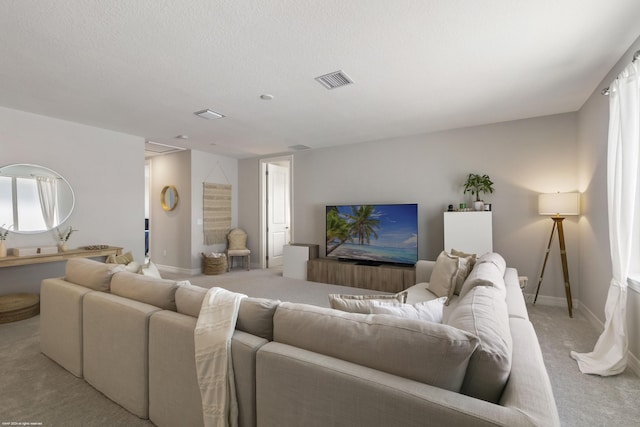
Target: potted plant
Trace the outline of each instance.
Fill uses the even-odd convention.
[[[471,194],[476,196],[476,200],[474,202],[474,209],[477,211],[483,210],[484,206],[484,202],[480,198],[480,193],[493,193],[493,183],[488,175],[484,174],[484,175],[470,173],[468,176],[466,181],[464,185],[464,193],[470,192]]]

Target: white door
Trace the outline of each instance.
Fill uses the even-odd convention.
[[[283,265],[283,258],[284,246],[288,244],[290,239],[290,199],[289,178],[290,170],[288,165],[284,165],[269,163],[267,168],[267,268],[279,266]]]

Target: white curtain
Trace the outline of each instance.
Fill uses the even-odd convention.
[[[572,351],[571,356],[576,360],[581,372],[606,376],[622,373],[627,365],[628,341],[626,319],[627,291],[627,282],[630,266],[634,229],[637,224],[638,193],[640,142],[640,83],[638,73],[638,64],[634,62],[629,65],[610,86],[610,113],[607,169],[609,230],[612,266],[612,277],[605,306],[605,322],[604,329],[591,353],[580,354]]]
[[[36,179],[41,209],[44,221],[47,229],[53,229],[56,223],[57,205],[57,182],[56,178],[50,177],[37,176]]]

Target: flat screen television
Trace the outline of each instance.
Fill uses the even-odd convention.
[[[365,205],[334,205],[326,206],[326,256],[343,260],[355,261],[367,264],[387,264],[414,265],[418,259],[418,213],[417,204],[369,204]]]

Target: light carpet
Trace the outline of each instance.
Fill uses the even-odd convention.
[[[39,316],[22,321],[0,325],[0,425],[12,425],[9,423],[39,423],[46,426],[148,426],[154,425],[147,420],[141,420],[107,398],[84,381],[75,377],[39,352]],[[536,330],[553,387],[562,426],[623,426],[640,425],[640,379],[629,369],[616,377],[599,377],[580,373],[575,362],[568,356],[571,349],[582,352],[591,351],[599,334],[577,308],[574,312],[574,318],[569,318],[566,308],[537,305],[528,305],[529,313]],[[171,273],[163,273],[164,278],[189,279],[192,284],[208,288],[218,286],[253,296],[266,296],[275,291],[278,298],[295,302],[309,299],[311,291],[314,302],[326,301],[327,290],[310,286],[303,281],[283,278],[279,270],[237,270],[217,276],[185,276]],[[372,293],[364,289],[344,288],[351,293]]]

